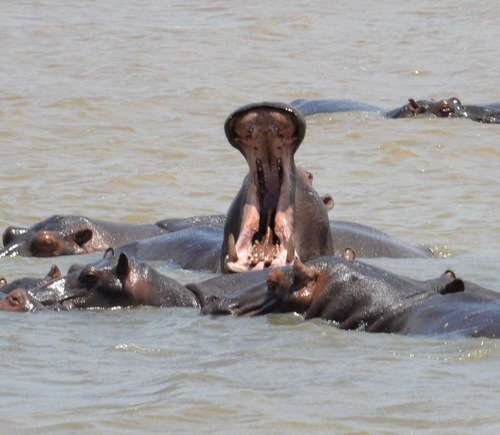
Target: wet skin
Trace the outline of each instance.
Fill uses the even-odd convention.
[[[194,293],[176,281],[158,272],[146,264],[140,263],[130,258],[124,253],[115,256],[110,253],[104,258],[92,264],[77,268],[65,277],[46,284],[33,293],[32,296],[45,305],[58,303],[66,309],[100,309],[122,307],[151,306],[158,307],[199,307],[198,300]]]
[[[386,116],[389,118],[407,118],[419,115],[434,115],[441,118],[465,118],[482,123],[500,123],[500,110],[494,107],[471,105],[464,106],[459,99],[455,97],[452,97],[438,101],[428,100],[422,100],[416,101],[410,98],[408,104],[387,113]]]
[[[9,283],[7,281],[5,278],[0,278],[0,293],[8,293],[13,290],[19,288],[29,291],[29,290],[38,288],[40,286],[45,283],[55,279],[61,277],[61,273],[59,268],[55,265],[53,265],[47,275],[43,278],[25,277],[17,279]]]
[[[290,104],[300,110],[303,116],[311,116],[317,114],[327,113],[346,112],[357,111],[368,112],[372,112],[384,115],[385,114],[385,110],[377,106],[372,105],[356,101],[344,99],[298,99],[291,102]]]
[[[249,165],[249,173],[227,213],[221,256],[221,271],[226,272],[241,272],[268,267],[278,267],[290,264],[296,257],[306,261],[321,255],[334,255],[333,242],[326,208],[321,198],[308,182],[304,181],[294,163],[294,155],[304,137],[306,126],[302,114],[289,106],[279,103],[258,103],[242,107],[229,116],[225,124],[225,132],[230,144],[242,153]]]
[[[220,272],[220,257],[224,232],[220,225],[214,226],[197,225],[193,227],[187,227],[164,235],[132,242],[117,246],[114,250],[117,254],[122,252],[139,261],[163,261],[177,263],[182,269],[203,270]],[[330,225],[333,236],[337,241],[334,256],[342,256],[340,248],[350,246],[357,252],[358,258],[431,258],[433,253],[427,248],[412,245],[367,226],[345,221],[330,221]],[[265,247],[265,242],[253,248],[254,251],[260,247]]]
[[[215,215],[211,216],[201,216],[179,219],[168,219],[158,222],[158,226],[164,230],[156,237],[144,237],[133,228],[130,235],[123,237],[134,241],[116,244],[121,239],[115,238],[92,248],[88,246],[81,249],[82,253],[90,252],[94,249],[105,251],[104,246],[115,247],[118,252],[129,252],[135,258],[142,260],[161,260],[177,262],[184,268],[188,269],[220,271],[220,254],[222,246],[224,225],[226,220],[224,215]],[[334,250],[334,255],[341,255],[341,248],[352,245],[358,253],[359,258],[386,257],[398,258],[431,257],[432,253],[428,249],[412,245],[373,228],[352,222],[332,220],[330,224],[333,237],[338,243],[338,249]],[[30,246],[30,236],[26,236],[23,240],[11,243],[9,247],[0,251],[5,255],[23,255],[24,248]],[[332,208],[333,200],[329,195],[324,195],[322,199],[327,209]],[[33,252],[40,257],[42,251],[48,255],[49,251],[58,244],[50,244],[44,249]],[[0,277],[0,291],[10,291],[11,287],[3,288],[5,282]],[[70,255],[69,250],[65,250],[63,255]],[[147,248],[150,243],[152,248],[149,252]],[[217,260],[212,261],[215,255]]]
[[[223,237],[223,227],[198,225],[194,227],[181,229],[174,232],[151,238],[128,243],[117,246],[114,250],[116,254],[125,253],[130,257],[140,261],[160,261],[173,262],[179,264],[181,268],[195,270],[206,270],[214,272],[220,272],[220,255]]]
[[[0,310],[16,312],[32,312],[44,309],[46,308],[43,305],[31,296],[26,290],[22,289],[14,289],[7,294],[3,294],[0,303]]]
[[[252,286],[232,294],[211,298],[203,307],[203,314],[226,314],[250,316],[278,312],[298,312],[306,319],[317,318],[333,321],[341,329],[356,329],[374,332],[435,335],[440,334],[454,334],[495,338],[500,337],[500,294],[489,290],[485,293],[464,291],[464,282],[448,275],[449,280],[442,277],[427,281],[419,281],[394,274],[373,266],[338,258],[326,257],[311,261],[305,265],[297,261],[293,267],[272,270]]]
[[[302,99],[293,101],[291,104],[301,111],[304,116],[310,116],[315,114],[357,111],[370,112],[374,112],[389,118],[409,118],[417,116],[434,116],[442,118],[465,118],[482,123],[492,123],[496,124],[500,123],[500,104],[496,103],[480,105],[463,105],[459,99],[455,97],[439,100],[419,100],[409,99],[408,104],[389,111],[386,111],[378,107],[355,101],[339,99]]]
[[[8,227],[3,234],[4,249],[0,249],[0,257],[13,256],[19,255],[24,256],[47,257],[66,255],[84,254],[106,250],[108,248],[130,241],[163,234],[167,231],[154,224],[138,225],[106,221],[94,220],[81,216],[65,215],[55,215],[28,228]]]
[[[420,321],[415,315],[413,309],[425,313],[420,302],[431,301],[433,311],[441,310],[439,314],[427,320],[437,325],[439,318],[453,316],[448,310],[459,309],[468,316],[470,307],[474,310],[478,303],[499,302],[500,294],[457,278],[451,270],[435,279],[422,281],[399,276],[375,267],[356,262],[354,249],[346,248],[342,258],[325,257],[311,261],[306,265],[296,262],[294,267],[253,271],[243,274],[225,274],[200,282],[183,285],[155,270],[149,265],[134,261],[125,254],[116,255],[110,250],[105,254],[105,258],[92,264],[72,266],[65,277],[52,280],[29,292],[21,289],[29,298],[18,293],[4,302],[4,309],[19,311],[30,311],[43,305],[55,309],[71,309],[132,307],[141,305],[158,306],[184,306],[200,308],[203,314],[253,315],[295,311],[302,314],[307,318],[319,317],[338,322],[344,329],[358,329],[363,325],[371,332],[401,332],[395,327],[402,324],[406,327]],[[346,314],[350,321],[343,320],[336,311],[332,313],[331,308],[340,306],[362,314],[362,318]],[[370,325],[390,315],[393,322],[390,329],[378,329]],[[330,271],[344,266],[344,278],[326,274]],[[407,333],[420,333],[413,325]],[[328,289],[332,286],[340,288],[336,293]],[[480,330],[478,323],[469,326]],[[447,307],[445,298],[453,303]],[[405,323],[405,319],[412,319],[412,323]],[[463,295],[456,299],[457,293]]]

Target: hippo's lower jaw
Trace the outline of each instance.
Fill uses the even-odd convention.
[[[282,267],[292,264],[295,259],[298,259],[294,246],[291,225],[293,222],[289,212],[276,213],[274,220],[274,225],[270,225],[270,218],[267,219],[266,232],[259,241],[258,232],[260,216],[257,208],[252,207],[249,211],[247,207],[246,220],[244,229],[235,243],[234,235],[230,234],[228,238],[228,254],[225,259],[224,263],[224,267],[227,272],[234,272],[238,273],[245,272],[252,270],[261,270],[267,267]]]
[[[228,272],[240,273],[252,270],[262,270],[267,267],[273,268],[278,267],[288,266],[292,264],[294,260],[298,258],[293,250],[288,251],[280,246],[282,245],[273,245],[268,248],[265,246],[261,246],[258,241],[254,244],[249,246],[247,256],[243,258],[238,258],[231,260],[229,256],[226,256],[225,269]],[[229,247],[231,250],[231,245]]]

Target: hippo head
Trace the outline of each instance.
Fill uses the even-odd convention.
[[[231,114],[225,124],[225,133],[230,144],[241,152],[249,165],[249,172],[238,195],[233,202],[227,216],[222,254],[223,271],[239,272],[271,266],[276,267],[288,265],[296,258],[304,256],[306,261],[318,253],[310,253],[311,249],[325,255],[330,253],[329,249],[333,247],[325,205],[314,189],[306,171],[299,171],[295,165],[294,156],[305,135],[306,125],[304,118],[298,110],[286,104],[265,102],[244,106]],[[328,241],[328,247],[318,246],[314,240],[315,228],[318,223],[323,233],[320,238]],[[306,241],[306,233],[312,234],[312,240]]]
[[[34,296],[44,304],[58,304],[65,309],[98,309],[128,307],[143,305],[156,306],[197,306],[198,303],[193,293],[176,281],[160,274],[148,265],[134,260],[124,253],[114,256],[112,251],[107,251],[103,259],[91,264],[83,266],[76,266],[66,277],[53,281],[40,289]]]
[[[59,215],[55,215],[47,219],[36,224],[29,228],[21,228],[9,226],[3,233],[3,240],[4,248],[0,250],[0,257],[21,255],[25,256],[48,257],[64,255],[82,254],[94,251],[93,245],[100,242],[96,238],[95,227],[90,220],[84,217]]]
[[[461,116],[463,109],[462,104],[458,98],[454,97],[448,98],[437,101],[431,100],[415,100],[410,98],[408,104],[402,108],[397,117],[403,118],[423,114],[432,114],[439,118],[448,118]]]
[[[8,311],[21,312],[32,312],[44,308],[41,304],[32,298],[30,294],[24,289],[20,288],[16,288],[8,293],[5,298],[0,301],[0,310]]]
[[[61,277],[61,272],[57,265],[53,265],[47,274],[47,275],[41,278],[27,277],[16,279],[11,282],[7,282],[7,278],[0,278],[0,292],[6,294],[10,292],[15,289],[22,289],[27,291],[31,291],[36,289],[44,284],[57,279]]]
[[[65,292],[63,296],[59,301],[64,307],[69,309],[88,308],[102,308],[123,307],[135,305],[139,305],[134,294],[126,289],[126,282],[129,275],[132,271],[127,254],[122,254],[118,257],[110,256],[106,253],[105,258],[95,263],[84,266],[81,270],[76,270],[76,281],[65,288]]]

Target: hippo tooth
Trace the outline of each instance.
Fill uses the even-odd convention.
[[[228,237],[228,243],[227,241],[228,249],[228,258],[230,262],[237,262],[238,258],[235,245],[235,240],[234,236],[231,232]]]
[[[295,256],[295,250],[293,238],[293,234],[290,236],[288,249],[287,251],[287,255],[286,259],[287,263],[290,263],[294,260]]]
[[[354,249],[350,247],[346,247],[343,254],[343,258],[350,261],[354,260],[356,255]]]

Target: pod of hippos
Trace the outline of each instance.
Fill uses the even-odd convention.
[[[372,228],[352,222],[329,220],[328,211],[334,206],[331,195],[320,196],[313,187],[313,174],[295,165],[294,156],[306,133],[305,116],[354,110],[375,112],[389,118],[405,118],[425,115],[429,116],[466,118],[483,123],[500,123],[500,104],[464,106],[456,97],[438,101],[410,99],[408,104],[391,111],[349,100],[297,100],[290,104],[265,102],[250,104],[235,110],[226,120],[224,127],[228,142],[242,154],[249,167],[241,187],[225,215],[200,216],[183,219],[172,218],[150,224],[136,225],[94,220],[81,216],[53,216],[28,228],[9,226],[4,232],[0,257],[15,256],[52,257],[103,251],[103,259],[90,264],[72,266],[64,277],[55,264],[45,277],[17,279],[9,283],[5,278],[0,278],[0,309],[21,312],[146,306],[165,307],[193,307],[205,315],[253,316],[274,313],[297,312],[306,319],[319,318],[332,321],[338,328],[402,334],[456,334],[496,338],[500,336],[500,294],[456,277],[454,271],[447,271],[437,278],[420,281],[401,276],[356,260],[371,257],[412,258],[433,257],[429,249],[412,245]],[[145,262],[154,261],[177,262],[182,268],[211,271],[215,275],[208,280],[184,285],[162,274]]]

